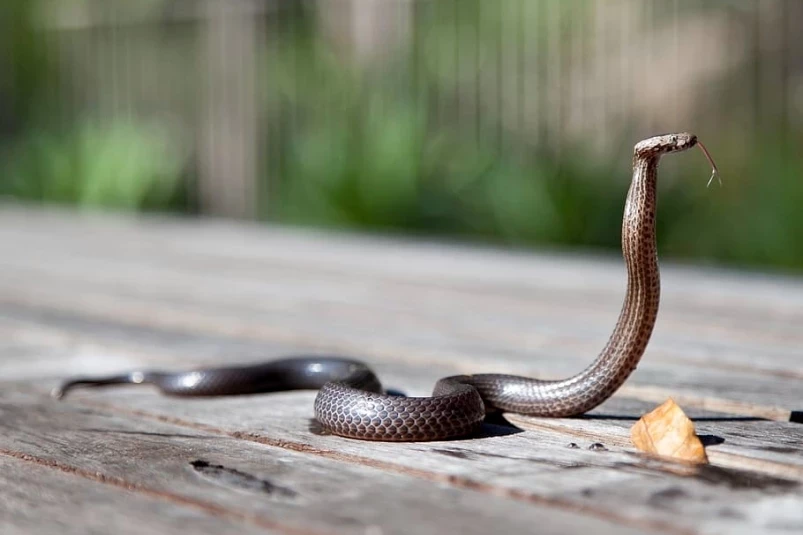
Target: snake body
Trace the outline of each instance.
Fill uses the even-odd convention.
[[[479,428],[488,412],[498,410],[538,416],[565,417],[581,414],[603,403],[622,385],[636,367],[646,348],[656,320],[660,296],[660,282],[655,233],[657,171],[660,158],[665,154],[686,150],[698,144],[696,136],[687,132],[652,137],[635,144],[633,159],[633,177],[626,200],[622,228],[622,248],[627,270],[627,291],[617,323],[607,343],[595,361],[580,373],[567,379],[548,381],[502,374],[482,374],[447,377],[438,381],[431,397],[404,397],[385,394],[375,374],[362,362],[342,358],[310,357],[284,359],[252,366],[213,368],[177,373],[135,372],[104,378],[80,378],[69,381],[53,392],[58,397],[79,386],[99,386],[124,383],[147,383],[155,385],[166,394],[185,396],[210,396],[257,393],[293,389],[319,389],[314,406],[315,417],[324,428],[335,434],[351,438],[385,441],[413,441],[440,440],[471,434]]]

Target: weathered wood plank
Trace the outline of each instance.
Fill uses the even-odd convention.
[[[592,529],[605,533],[684,532],[650,519],[640,519],[576,505],[571,500],[543,498],[512,499],[466,486],[443,486],[449,479],[423,478],[413,469],[389,471],[376,463],[353,463],[347,455],[323,455],[324,450],[299,450],[221,434],[196,426],[180,426],[155,419],[134,419],[72,404],[45,403],[34,395],[4,390],[0,399],[0,457],[28,458],[37,465],[53,468],[171,502],[212,509],[225,518],[288,534],[320,533],[409,533],[412,525],[416,533],[460,533],[525,532],[536,522],[549,534]]]
[[[323,316],[310,306],[308,314],[289,314],[278,311],[266,312],[252,305],[206,306],[202,303],[169,303],[162,299],[156,302],[136,296],[116,294],[113,289],[100,290],[61,284],[48,287],[41,283],[36,291],[26,291],[26,295],[13,305],[54,310],[68,315],[76,313],[95,321],[108,319],[135,327],[172,330],[183,334],[206,333],[288,344],[301,350],[317,349],[369,356],[373,359],[398,359],[425,364],[433,360],[452,365],[461,373],[494,372],[518,373],[546,378],[563,376],[579,371],[597,352],[599,346],[588,344],[584,355],[562,344],[533,348],[516,344],[506,348],[479,340],[476,335],[468,342],[461,332],[451,334],[445,326],[441,329],[419,323],[414,326],[393,324],[391,320],[380,321],[381,314],[330,313]],[[736,403],[720,404],[718,410],[729,411],[729,406],[739,410],[739,403],[752,403],[764,406],[760,411],[744,414],[787,418],[790,411],[799,409],[799,379],[793,374],[755,374],[755,370],[714,365],[709,368],[689,365],[689,360],[679,363],[651,359],[653,349],[649,348],[646,356],[624,391],[639,396],[639,386],[655,386],[663,389],[660,395],[685,395],[690,404],[694,400],[726,398]],[[9,303],[13,289],[7,289],[0,302]],[[80,299],[74,292],[80,289]]]
[[[10,245],[30,243],[58,251],[90,252],[93,257],[106,251],[108,256],[127,255],[146,262],[162,256],[192,260],[200,270],[205,264],[214,267],[217,261],[226,261],[239,277],[246,271],[257,271],[266,264],[327,273],[336,272],[358,279],[379,277],[443,287],[459,284],[476,288],[491,286],[502,294],[506,288],[516,294],[544,286],[559,291],[587,291],[592,295],[619,294],[624,285],[621,263],[609,257],[586,258],[564,253],[523,253],[415,240],[351,235],[210,220],[184,220],[151,216],[145,219],[118,215],[77,214],[58,210],[31,210],[3,204],[0,208],[0,239]],[[757,305],[800,314],[797,298],[803,290],[801,279],[752,273],[747,275],[729,271],[667,266],[667,275],[681,282],[678,286],[690,310],[694,310],[698,300],[704,306],[716,305],[720,297],[729,297],[731,302],[719,304],[722,311],[729,311],[728,305]]]
[[[380,339],[367,343],[376,351],[394,351],[381,345],[391,335],[402,338],[405,344],[425,345],[429,354],[435,349],[446,359],[462,358],[474,371],[483,369],[466,358],[473,352],[482,355],[509,355],[523,361],[523,373],[537,373],[544,377],[558,376],[575,370],[590,358],[602,343],[614,316],[617,303],[611,298],[610,319],[583,317],[592,306],[570,298],[566,300],[575,307],[550,302],[546,308],[538,306],[539,300],[516,302],[519,317],[499,314],[486,292],[468,303],[461,292],[432,299],[432,287],[418,292],[361,285],[350,273],[329,284],[339,290],[357,285],[357,294],[346,294],[332,301],[329,290],[321,289],[321,281],[288,279],[287,272],[275,278],[279,287],[290,286],[278,297],[271,289],[271,272],[245,286],[238,276],[239,294],[252,296],[254,301],[243,307],[242,298],[234,311],[229,304],[230,289],[219,291],[199,301],[208,288],[229,289],[231,280],[210,278],[188,287],[185,280],[196,276],[188,272],[175,273],[175,260],[167,257],[167,271],[147,275],[148,280],[165,280],[168,287],[133,281],[140,292],[160,296],[150,306],[164,308],[164,295],[176,294],[177,288],[186,287],[172,315],[180,315],[182,305],[189,300],[198,307],[211,302],[216,311],[226,311],[228,316],[255,315],[247,308],[258,307],[260,324],[273,326],[273,338],[304,340],[314,339],[319,347],[350,350],[340,340],[319,336],[311,327],[330,326],[336,336],[352,338],[354,334],[381,333]],[[758,323],[752,330],[734,326],[715,328],[716,343],[673,331],[670,336],[662,336],[662,327],[673,314],[671,306],[665,305],[657,331],[647,357],[629,386],[643,386],[641,378],[654,368],[652,363],[665,361],[681,367],[672,375],[659,367],[652,375],[660,379],[676,376],[685,379],[702,379],[703,385],[692,385],[690,390],[678,384],[671,384],[672,391],[700,404],[703,397],[747,397],[743,401],[765,404],[754,415],[784,414],[796,409],[795,384],[801,376],[796,340],[785,340],[776,325],[787,325],[796,334],[795,321],[774,321],[775,329],[760,324],[760,318],[771,316],[758,309],[751,314],[749,324]],[[152,254],[130,258],[124,257],[107,269],[113,287],[118,288],[117,279],[143,271],[142,258],[152,258]],[[698,367],[714,369],[716,379],[724,368],[741,372],[742,381],[723,378],[723,387],[707,393],[711,375],[688,373]],[[392,306],[377,310],[376,304],[358,304],[363,295],[382,296],[382,303],[393,302]],[[779,377],[790,386],[758,383],[752,379],[753,375]],[[780,398],[757,400],[751,396],[756,388],[763,394],[780,394]],[[718,403],[719,410],[745,410],[731,399],[729,403]],[[58,287],[76,287],[74,280],[56,280]],[[59,266],[59,277],[65,262],[42,261],[37,264]],[[6,277],[16,287],[28,288],[24,281],[13,281],[6,269]],[[455,310],[484,310],[484,314],[455,314]],[[781,348],[772,347],[765,343],[767,338],[781,340]],[[399,301],[400,296],[409,296],[423,307]],[[746,345],[745,336],[750,340],[762,337],[762,344]],[[633,395],[649,395],[650,390],[637,388]],[[420,353],[421,349],[402,347],[401,352]],[[102,287],[79,292],[85,296],[92,291],[108,291]],[[673,312],[682,318],[689,315],[687,309]],[[694,328],[702,323],[699,317],[691,317]],[[721,315],[721,310],[707,313],[711,319]],[[353,332],[354,325],[366,326],[363,331]],[[568,321],[566,314],[576,314],[575,321]],[[94,273],[87,265],[80,273]],[[262,311],[266,304],[272,304],[272,310]],[[554,368],[565,362],[567,370]],[[507,260],[504,256],[496,263],[504,265]],[[55,292],[42,289],[50,298]],[[351,329],[343,328],[343,317]],[[786,402],[792,389],[792,403]],[[287,293],[298,298],[288,301]],[[67,295],[67,302],[78,299]],[[35,275],[40,282],[48,278]],[[30,261],[24,271],[30,271]]]
[[[0,372],[5,376],[15,368],[2,364],[23,355],[29,362],[27,376],[17,375],[17,379],[43,378],[39,391],[46,392],[64,374],[61,370],[67,367],[70,374],[116,373],[122,370],[151,367],[179,369],[203,365],[215,366],[223,358],[239,355],[239,363],[256,362],[289,354],[291,349],[280,346],[203,338],[178,338],[182,342],[177,345],[177,340],[161,338],[155,333],[139,330],[129,334],[130,338],[117,341],[103,336],[99,324],[92,337],[86,336],[80,344],[89,348],[75,354],[69,348],[59,350],[52,348],[37,355],[37,346],[22,350],[19,343],[0,348]],[[800,457],[803,453],[803,425],[736,417],[686,406],[689,415],[698,419],[702,434],[727,437],[725,445],[714,445],[714,449],[728,451],[731,445],[746,447],[746,451],[737,452],[747,457],[764,458],[795,464],[803,463]],[[427,395],[437,377],[447,375],[455,370],[434,364],[424,369],[404,363],[380,362],[375,367],[388,386],[412,395]],[[653,408],[652,404],[625,397],[617,396],[591,413],[597,419],[602,418],[616,426],[622,423],[629,425],[636,419]],[[580,425],[592,425],[584,420],[569,420]],[[613,437],[617,435],[618,429],[610,429]],[[784,439],[766,441],[780,436]],[[0,333],[4,323],[0,319]],[[762,442],[766,448],[759,447]]]
[[[557,257],[538,255],[518,255],[484,252],[485,272],[465,271],[466,250],[444,245],[441,257],[455,260],[444,265],[441,271],[434,271],[440,264],[427,248],[412,249],[406,242],[383,242],[382,252],[369,249],[362,250],[362,262],[340,266],[332,248],[333,239],[312,239],[302,234],[299,241],[320,252],[319,258],[256,258],[224,257],[216,249],[214,254],[183,253],[174,250],[182,246],[143,247],[141,237],[133,245],[118,240],[109,244],[86,240],[67,244],[53,236],[15,236],[20,240],[30,241],[36,247],[19,260],[29,263],[38,255],[49,256],[56,255],[79,262],[88,259],[102,264],[83,273],[90,275],[107,263],[123,264],[122,269],[169,266],[174,276],[176,269],[191,270],[197,275],[220,273],[218,268],[225,267],[224,278],[235,276],[241,281],[257,281],[266,286],[271,280],[309,276],[324,284],[331,279],[344,286],[337,295],[342,296],[351,288],[372,284],[416,285],[439,292],[475,293],[489,300],[511,303],[524,298],[528,307],[537,307],[543,300],[560,312],[577,304],[584,304],[590,312],[597,312],[610,301],[618,306],[624,285],[624,272],[620,262],[603,258],[585,259],[563,257],[559,264]],[[725,272],[714,272],[690,277],[684,270],[670,266],[664,270],[671,283],[677,278],[676,290],[665,296],[665,301],[692,317],[678,316],[677,321],[706,319],[709,324],[738,320],[744,305],[774,310],[774,316],[754,318],[760,325],[788,314],[793,318],[800,316],[800,310],[785,296],[789,307],[780,307],[765,294],[769,291],[778,292],[786,288],[799,295],[799,282],[794,279],[770,282],[761,277],[741,277]],[[390,274],[366,270],[365,264],[385,266],[390,247],[395,246],[403,251],[406,261]],[[264,240],[254,246],[255,250],[283,251],[284,239],[276,243]],[[329,293],[320,286],[308,289],[300,288],[302,296],[312,292],[325,298]],[[486,273],[510,272],[504,279],[488,277]],[[355,243],[346,243],[342,251],[346,256]],[[14,233],[5,236],[10,241],[15,237]]]
[[[379,306],[376,296],[382,294],[386,312],[415,314],[427,321],[429,313],[448,318],[455,307],[487,311],[488,318],[517,311],[525,325],[524,336],[534,330],[537,342],[550,334],[569,342],[591,336],[604,339],[617,312],[624,282],[622,268],[615,262],[564,260],[561,266],[554,257],[472,253],[451,247],[436,258],[429,248],[384,241],[381,253],[364,250],[359,258],[352,251],[360,240],[324,239],[290,233],[303,246],[287,247],[288,239],[255,241],[253,247],[257,255],[262,251],[321,250],[319,258],[299,257],[271,259],[175,254],[184,242],[163,243],[161,247],[141,247],[161,242],[143,231],[137,240],[116,239],[107,244],[90,238],[78,243],[43,234],[24,239],[32,242],[31,253],[6,259],[8,270],[18,261],[17,269],[52,269],[58,279],[68,273],[100,283],[104,278],[112,283],[134,275],[130,285],[141,289],[143,275],[152,295],[169,295],[177,291],[158,291],[173,286],[229,303],[232,295],[223,288],[235,284],[239,295],[253,295],[261,307],[274,302],[281,307],[338,304],[347,308]],[[706,352],[688,356],[692,362],[731,341],[730,353],[744,354],[744,345],[761,341],[761,351],[780,340],[781,350],[801,339],[796,327],[800,312],[794,299],[800,296],[800,283],[739,277],[720,272],[696,277],[685,276],[683,270],[669,270],[665,278],[674,291],[665,293],[664,306],[653,346],[662,344],[662,332],[676,323],[697,337],[691,340],[715,344]],[[365,263],[376,269],[385,265],[391,248],[399,248],[411,266],[397,266],[390,279],[366,272]],[[496,329],[480,329],[484,337],[499,332],[509,344],[516,331],[500,320]],[[465,264],[484,257],[485,271],[470,270],[473,280],[466,280]],[[510,272],[515,276],[488,286],[486,273]],[[332,271],[339,253],[356,257],[346,267]],[[771,290],[788,300],[789,306],[778,307],[766,294]],[[674,348],[683,340],[683,330],[670,332]],[[480,326],[488,322],[485,314],[477,314]],[[672,284],[673,273],[682,274],[677,284]],[[421,270],[432,280],[414,276]],[[466,325],[463,331],[471,334],[473,325]],[[432,271],[445,262],[444,271]],[[412,293],[410,285],[424,287]],[[413,272],[403,277],[401,268]],[[33,274],[41,279],[48,271]],[[750,353],[741,364],[750,364]],[[457,275],[459,285],[450,280]],[[472,320],[461,315],[461,322]],[[335,252],[331,242],[339,243]],[[686,352],[693,344],[685,343]]]
[[[121,415],[155,421],[167,420],[192,431],[201,430],[318,455],[328,455],[357,464],[377,465],[382,470],[406,473],[411,471],[427,480],[446,481],[459,487],[480,487],[495,494],[513,493],[543,499],[569,499],[579,509],[599,504],[600,496],[611,485],[638,487],[631,492],[644,498],[639,502],[631,495],[623,512],[645,520],[658,518],[668,522],[671,515],[655,514],[650,509],[669,485],[683,488],[691,501],[705,503],[707,507],[696,506],[700,517],[689,513],[689,504],[678,503],[672,507],[684,508],[691,529],[708,517],[716,526],[721,524],[716,507],[722,499],[742,509],[742,498],[754,499],[765,484],[775,492],[795,489],[792,480],[803,478],[799,448],[792,448],[795,458],[783,452],[772,454],[771,473],[761,476],[761,470],[766,466],[730,462],[729,467],[755,469],[754,474],[731,470],[707,472],[699,477],[714,480],[701,485],[695,478],[666,477],[678,468],[632,456],[632,448],[622,441],[621,427],[630,424],[641,412],[630,407],[602,407],[599,412],[617,417],[601,420],[543,420],[537,434],[521,434],[434,445],[365,444],[331,437],[317,437],[309,433],[307,423],[311,415],[312,393],[292,393],[224,399],[179,402],[144,391],[124,388],[104,393],[94,392],[73,396],[72,403],[95,410],[99,407]],[[422,389],[427,378],[402,372],[397,368],[381,369],[382,374]],[[572,440],[585,447],[599,440],[608,445],[609,451],[602,453],[565,448]],[[725,440],[740,460],[761,459],[728,439]],[[737,485],[738,496],[730,496],[719,485]],[[44,397],[51,382],[29,390]],[[726,419],[720,425],[735,434],[733,422]],[[713,450],[722,446],[708,446],[713,461],[719,460]],[[623,496],[614,493],[610,507]],[[715,433],[722,433],[718,429],[704,428]],[[794,433],[787,440],[796,441]],[[481,485],[486,480],[495,484]]]
[[[157,330],[131,329],[111,323],[76,321],[72,323],[64,321],[55,325],[67,329],[73,342],[84,349],[77,353],[77,360],[70,350],[50,350],[28,359],[30,368],[26,377],[16,376],[29,379],[40,377],[49,379],[48,385],[54,385],[57,377],[72,374],[89,374],[112,373],[127,369],[154,367],[178,369],[204,365],[213,366],[225,362],[257,362],[293,353],[293,347],[206,336],[167,335]],[[426,367],[413,365],[404,361],[380,361],[374,366],[388,386],[412,395],[427,395],[438,377],[454,373],[456,369],[432,362]],[[803,438],[803,427],[798,424],[760,421],[714,413],[692,405],[685,407],[693,417],[703,418],[706,426],[713,423],[723,429],[704,428],[712,434],[726,434],[743,420],[763,429],[755,437],[760,438],[772,426],[776,433],[786,434],[792,442]],[[592,413],[631,422],[655,406],[622,396],[616,396]],[[38,329],[17,320],[11,324],[21,326],[21,332],[29,332],[29,338],[37,338]],[[763,457],[767,451],[750,449],[745,455],[749,457]],[[18,344],[10,347],[11,352],[0,350],[0,355],[20,350]],[[9,326],[0,319],[0,332]],[[654,399],[655,403],[664,401],[664,397]],[[793,448],[789,452],[799,454],[800,450]],[[32,351],[26,350],[21,354],[30,355]],[[4,371],[0,358],[0,372]],[[794,464],[798,462],[796,458],[789,461]],[[789,448],[776,443],[777,447]]]
[[[144,533],[182,534],[189,532],[200,534],[215,534],[235,531],[246,534],[282,533],[265,527],[256,526],[235,518],[211,504],[187,500],[176,504],[163,494],[152,495],[93,480],[98,474],[76,474],[52,465],[37,463],[38,459],[29,456],[22,458],[0,453],[0,526],[4,535],[19,535],[35,533],[43,535],[60,534],[114,533],[136,535]]]
[[[412,474],[427,481],[441,482],[460,488],[475,488],[491,494],[536,501],[558,501],[586,511],[616,511],[620,521],[627,523],[652,522],[692,531],[708,532],[714,529],[745,527],[744,523],[753,513],[742,513],[732,525],[726,519],[733,514],[728,510],[748,511],[756,500],[765,500],[768,489],[780,508],[787,502],[803,506],[800,484],[794,477],[803,478],[803,470],[789,464],[784,477],[717,467],[705,468],[699,473],[637,455],[618,441],[619,432],[602,440],[608,446],[606,451],[591,451],[586,448],[601,438],[593,434],[582,440],[542,426],[538,433],[504,434],[493,428],[486,430],[489,435],[478,439],[428,444],[376,444],[311,434],[307,426],[312,413],[313,393],[292,393],[224,400],[198,400],[185,404],[178,404],[159,396],[132,392],[121,394],[96,394],[71,401],[77,405],[102,408],[116,413],[156,421],[165,420],[188,429],[200,429],[361,465],[374,466],[387,472]],[[661,494],[673,487],[683,488],[684,497],[657,508]],[[766,529],[768,518],[749,529]],[[567,448],[569,442],[578,442],[580,449]],[[675,518],[682,510],[683,520]]]
[[[14,254],[0,256],[0,406],[0,442],[8,462],[70,468],[90,486],[122,482],[145,499],[158,499],[158,493],[222,508],[221,521],[239,523],[250,529],[361,532],[378,527],[387,532],[409,532],[409,517],[426,512],[425,529],[477,532],[540,527],[557,532],[586,530],[685,533],[753,533],[803,529],[803,425],[736,417],[751,414],[784,421],[799,405],[802,281],[669,266],[664,272],[664,297],[658,327],[643,364],[617,396],[584,419],[533,419],[508,415],[524,432],[488,425],[482,438],[431,444],[372,444],[313,434],[308,427],[314,393],[306,392],[210,400],[173,400],[139,388],[81,393],[58,405],[45,397],[58,376],[76,373],[105,373],[143,366],[172,368],[259,360],[300,352],[340,352],[372,362],[388,384],[412,394],[426,394],[437,377],[457,372],[509,372],[550,377],[576,372],[594,356],[616,318],[624,284],[623,268],[616,260],[525,254],[209,222],[103,217],[74,218],[61,213],[0,209],[0,247]],[[636,454],[627,439],[627,430],[637,417],[670,394],[675,395],[705,435],[712,466],[695,470]],[[274,496],[266,512],[264,498],[231,483],[276,480],[273,461],[292,459],[280,479],[289,488],[305,488],[320,509]],[[352,496],[335,496],[343,480],[360,480]],[[188,457],[210,463],[204,474],[188,466]],[[588,451],[591,442],[603,442],[608,450]],[[360,498],[370,505],[352,512]],[[444,502],[457,514],[444,514]]]

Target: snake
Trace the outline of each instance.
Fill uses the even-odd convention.
[[[600,405],[619,389],[635,369],[644,354],[655,325],[660,302],[660,280],[655,229],[658,164],[663,155],[687,150],[698,144],[697,136],[686,132],[654,136],[639,142],[634,146],[632,179],[625,202],[621,238],[622,252],[627,270],[627,284],[624,300],[617,322],[606,344],[593,362],[576,375],[560,380],[547,380],[502,374],[483,374],[451,376],[438,380],[430,397],[408,397],[386,393],[375,373],[364,362],[336,356],[307,356],[277,360],[253,365],[209,368],[178,372],[137,371],[101,378],[82,377],[67,381],[51,393],[60,399],[71,389],[129,383],[154,385],[165,394],[176,396],[217,396],[259,393],[301,389],[318,389],[314,404],[314,415],[324,431],[347,438],[381,441],[423,441],[444,440],[473,435],[491,412],[506,412],[545,417],[569,417],[581,415]],[[717,174],[716,167],[704,146],[699,144],[703,151]]]

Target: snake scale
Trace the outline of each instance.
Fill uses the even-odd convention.
[[[612,334],[599,355],[585,370],[564,380],[540,380],[503,374],[484,374],[447,377],[438,381],[431,397],[404,397],[385,394],[376,375],[363,363],[345,358],[317,357],[290,358],[251,366],[215,368],[173,373],[144,371],[103,378],[77,378],[65,383],[52,393],[59,398],[75,387],[131,383],[151,383],[167,394],[181,396],[209,396],[245,394],[298,389],[319,389],[314,406],[315,417],[325,429],[337,435],[359,439],[385,441],[416,441],[439,440],[469,435],[480,427],[488,411],[508,411],[527,415],[565,417],[582,414],[604,402],[626,381],[641,359],[652,333],[659,307],[660,281],[655,232],[657,169],[662,155],[686,150],[698,144],[696,136],[687,132],[652,137],[635,144],[633,159],[633,176],[625,204],[622,228],[622,249],[627,271],[627,289],[622,309]]]

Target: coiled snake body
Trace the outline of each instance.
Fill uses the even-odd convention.
[[[662,155],[689,149],[697,144],[696,136],[687,132],[653,137],[635,144],[633,160],[633,176],[625,205],[622,229],[622,248],[627,270],[627,290],[620,316],[607,343],[595,361],[579,374],[563,380],[547,381],[509,375],[487,374],[446,377],[438,381],[431,397],[403,397],[384,394],[379,380],[364,363],[347,359],[314,357],[284,359],[254,366],[205,369],[179,373],[135,372],[100,379],[82,378],[71,380],[53,392],[57,398],[76,387],[131,383],[152,383],[168,394],[184,396],[210,396],[255,393],[306,388],[319,389],[314,407],[315,417],[330,432],[350,438],[386,441],[418,441],[446,439],[471,434],[480,426],[487,412],[498,410],[538,416],[564,417],[582,414],[608,399],[625,381],[636,367],[649,341],[658,312],[660,288],[655,232],[657,168]]]

